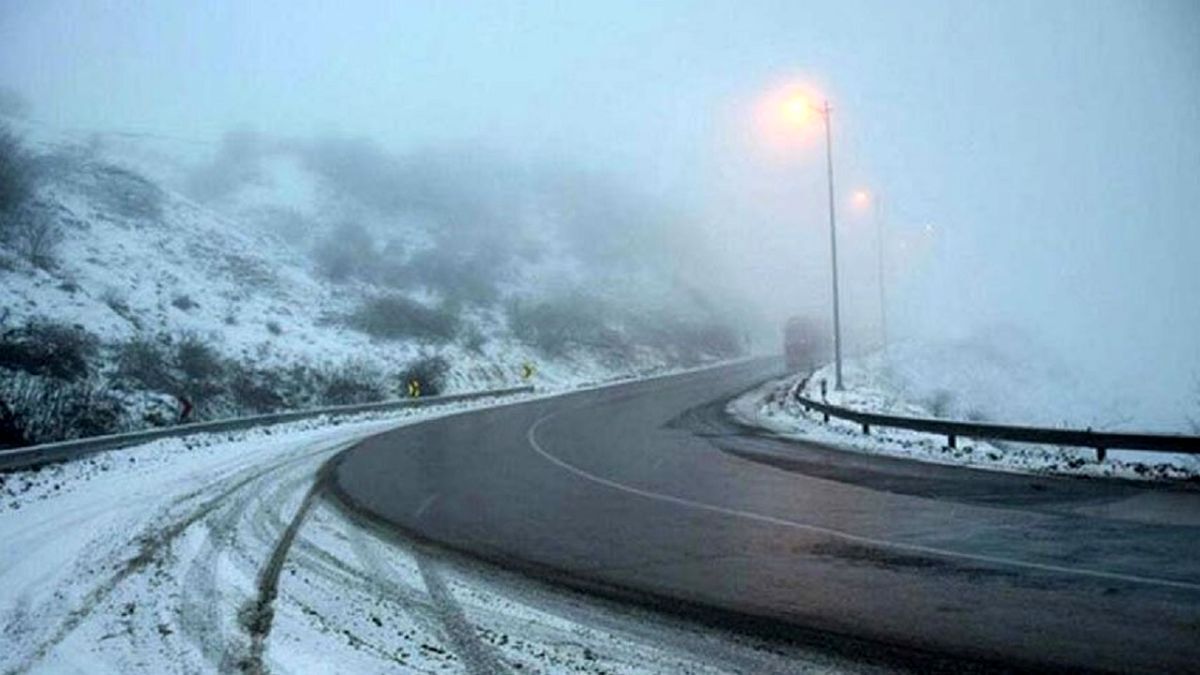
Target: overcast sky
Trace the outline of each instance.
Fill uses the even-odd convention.
[[[751,109],[766,91],[797,80],[819,88],[834,106],[838,194],[843,220],[848,317],[865,324],[874,315],[869,220],[847,206],[851,189],[862,186],[880,193],[892,244],[913,236],[928,250],[907,260],[894,250],[897,325],[913,335],[970,330],[997,323],[1023,325],[1094,365],[1119,360],[1125,373],[1163,372],[1177,393],[1200,371],[1200,228],[1194,208],[1200,193],[1200,3],[1190,1],[798,2],[496,2],[86,2],[5,0],[0,7],[0,81],[28,97],[36,119],[55,127],[135,130],[211,140],[238,126],[285,137],[335,133],[369,137],[397,151],[446,143],[476,144],[535,159],[553,158],[622,176],[650,195],[690,212],[721,249],[729,276],[779,312],[828,307],[822,147],[816,142],[798,146],[785,162],[757,147]]]

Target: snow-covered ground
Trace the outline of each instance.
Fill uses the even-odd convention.
[[[899,429],[874,428],[865,436],[857,423],[832,418],[827,424],[820,413],[803,411],[792,395],[803,380],[805,397],[821,400],[821,381],[826,382],[828,403],[851,409],[904,416],[1103,430],[1135,428],[1122,400],[1089,392],[1081,395],[1068,371],[1031,365],[1045,362],[1013,356],[1022,352],[1020,345],[985,347],[975,342],[936,346],[906,345],[884,354],[876,353],[843,361],[844,391],[835,391],[833,363],[821,367],[805,380],[806,373],[799,373],[766,384],[730,403],[729,411],[742,422],[785,436],[841,447],[852,451],[1013,472],[1116,477],[1141,480],[1194,479],[1200,475],[1200,458],[1185,455],[1119,450],[1109,451],[1105,462],[1097,462],[1094,449],[1055,447],[960,438],[956,448],[947,447],[945,437]]]
[[[854,665],[558,589],[363,526],[326,498],[317,498],[303,518],[280,569],[269,629],[263,632],[261,579],[290,523],[295,520],[324,461],[359,438],[396,426],[503,401],[481,401],[336,420],[320,419],[235,433],[164,440],[39,470],[5,475],[0,498],[0,672],[258,672],[565,672],[590,673],[837,671]]]
[[[473,251],[444,231],[448,223],[421,218],[419,194],[389,210],[363,203],[293,152],[262,153],[243,163],[248,176],[225,176],[221,146],[150,137],[63,132],[0,117],[0,125],[14,128],[37,168],[36,213],[63,235],[48,263],[36,263],[14,245],[0,245],[0,444],[36,443],[158,426],[178,419],[186,398],[194,407],[194,420],[380,399],[403,394],[407,377],[432,363],[443,365],[437,384],[444,394],[524,384],[526,364],[534,366],[533,384],[557,390],[731,355],[728,349],[676,345],[656,337],[662,326],[692,316],[669,284],[621,269],[604,281],[583,276],[578,251],[569,248],[551,213],[472,213],[462,217],[479,234]],[[52,374],[28,352],[48,343],[46,327],[75,334],[89,348],[78,350],[85,365],[69,376]],[[321,253],[338,245],[339,226],[361,225],[364,250],[348,252],[340,277],[326,270]],[[115,411],[64,424],[45,419],[50,399],[62,399],[65,408]],[[539,251],[524,257],[509,252],[506,265],[487,258],[492,235]],[[625,314],[596,318],[616,299],[637,295],[648,306],[624,307]],[[197,176],[231,183],[217,195],[198,196]],[[184,344],[213,353],[186,375]],[[621,317],[643,319],[658,330],[636,334]],[[460,298],[465,276],[479,285]],[[73,405],[87,395],[106,405]],[[552,308],[530,319],[529,308]],[[458,193],[435,196],[454,203]],[[386,263],[390,278],[375,268]]]
[[[4,305],[0,318],[11,327],[33,318],[51,318],[82,326],[105,342],[123,340],[139,335],[199,335],[226,356],[265,367],[304,364],[328,369],[352,362],[380,371],[392,370],[431,351],[415,340],[378,340],[349,327],[339,320],[380,289],[364,283],[333,284],[317,275],[308,257],[267,231],[196,202],[172,190],[170,181],[159,182],[151,170],[167,171],[133,151],[143,146],[135,143],[85,152],[75,137],[19,126],[32,150],[54,158],[41,194],[52,206],[65,234],[56,254],[58,266],[46,271],[10,258],[0,268]],[[480,310],[466,313],[463,320],[482,331],[483,344],[471,349],[459,340],[436,348],[452,364],[448,384],[451,390],[469,390],[518,383],[523,363],[537,363],[539,378],[549,384],[610,376],[612,369],[587,355],[550,361],[507,336],[500,313]],[[302,200],[281,184],[282,198]],[[410,239],[422,236],[418,231],[404,231]]]

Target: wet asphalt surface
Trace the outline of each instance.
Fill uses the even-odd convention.
[[[922,671],[1063,669],[1162,672],[1200,669],[1200,492],[1195,486],[1147,487],[1124,482],[1013,475],[866,456],[766,436],[734,424],[723,412],[728,399],[779,372],[776,361],[755,362],[467,413],[405,427],[368,439],[340,457],[331,476],[334,491],[355,510],[404,533],[556,582],[872,663]]]

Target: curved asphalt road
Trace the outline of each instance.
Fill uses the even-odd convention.
[[[354,509],[408,533],[555,580],[729,625],[901,667],[957,669],[970,664],[1133,671],[1189,671],[1200,665],[1200,490],[1148,488],[1115,482],[1016,476],[857,455],[766,437],[735,426],[723,413],[724,401],[779,371],[777,361],[759,361],[461,414],[395,430],[366,440],[340,457],[332,475],[334,491]]]

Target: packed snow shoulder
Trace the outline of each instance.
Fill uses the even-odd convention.
[[[883,359],[878,355],[848,360],[843,367],[845,390],[836,391],[832,363],[810,374],[798,373],[765,384],[729,403],[728,410],[738,421],[792,439],[837,447],[848,451],[1006,472],[1116,478],[1139,480],[1196,480],[1200,475],[1200,459],[1193,456],[1164,453],[1117,450],[1109,451],[1104,461],[1097,461],[1094,449],[1026,444],[959,438],[956,447],[948,447],[945,436],[885,427],[873,427],[867,436],[858,423],[834,418],[825,423],[822,413],[805,410],[796,399],[797,392],[810,399],[822,400],[822,381],[825,385],[824,400],[831,404],[853,410],[899,416],[949,419],[944,410],[936,410],[908,400],[889,383]],[[978,411],[973,416],[976,421],[985,413]]]

